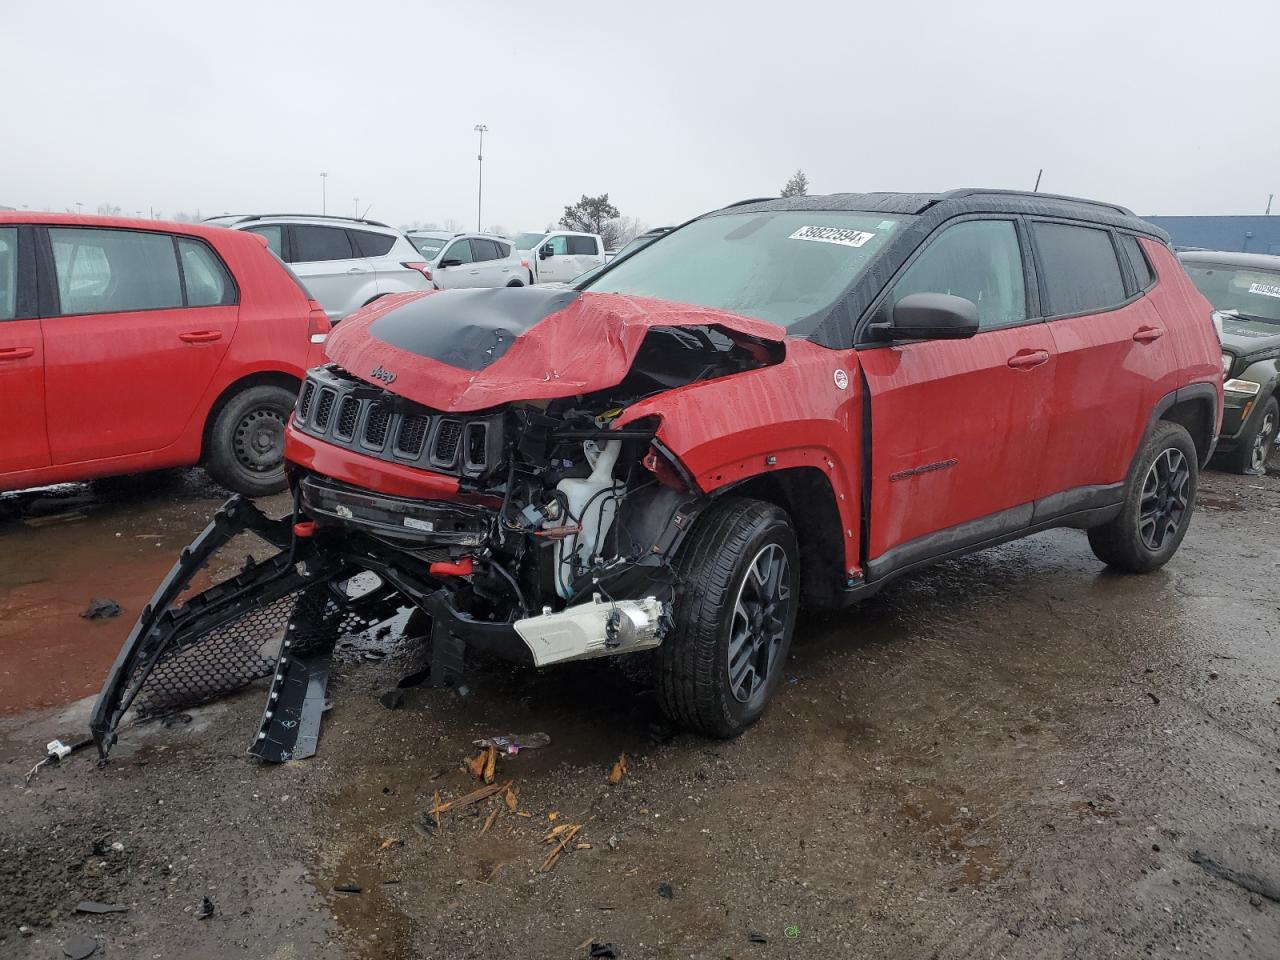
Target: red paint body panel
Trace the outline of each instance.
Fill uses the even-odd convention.
[[[547,399],[589,393],[616,385],[625,377],[648,330],[653,327],[713,325],[768,341],[782,341],[786,332],[778,326],[723,311],[619,294],[585,293],[520,336],[498,360],[481,371],[461,369],[390,345],[367,333],[370,325],[383,315],[421,296],[448,296],[448,291],[389,295],[344,320],[331,335],[326,349],[330,359],[363,378],[379,366],[394,371],[397,379],[388,389],[406,398],[443,412],[469,412],[517,400]]]
[[[9,343],[38,347],[37,358],[0,363],[0,408],[25,411],[13,420],[0,450],[0,490],[193,464],[200,460],[205,425],[220,397],[242,379],[257,374],[284,374],[300,380],[308,367],[324,362],[323,346],[309,342],[309,298],[254,235],[219,227],[120,218],[0,212],[0,224],[134,229],[203,239],[219,254],[239,289],[239,305],[44,318],[0,323],[0,351]],[[182,334],[219,334],[184,341]]]
[[[968,340],[927,341],[862,350],[860,360],[870,394],[872,428],[871,507],[868,560],[914,538],[1030,502],[1035,498],[1050,430],[1056,363],[1053,339],[1044,323],[982,332]],[[1041,351],[1047,356],[1039,365],[1011,368],[1009,359]]]

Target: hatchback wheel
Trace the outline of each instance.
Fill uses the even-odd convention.
[[[798,602],[798,555],[794,531],[785,513],[765,502],[734,498],[717,504],[701,517],[677,557],[677,592],[674,603],[674,628],[657,652],[657,683],[663,711],[679,724],[707,736],[733,738],[758,719],[779,683],[793,634]]]
[[[1198,482],[1197,453],[1189,433],[1180,424],[1161,421],[1147,438],[1131,470],[1121,511],[1114,519],[1087,531],[1090,545],[1097,558],[1112,566],[1130,572],[1148,572],[1163,566],[1176,551],[1186,533],[1193,512]]]
[[[294,392],[280,386],[262,385],[249,388],[235,395],[220,411],[211,429],[205,467],[215,480],[232,491],[254,497],[267,495],[284,489],[286,483],[284,471],[284,429],[297,397]]]
[[[1241,436],[1237,448],[1233,450],[1226,462],[1227,466],[1235,472],[1248,475],[1261,476],[1266,473],[1267,460],[1271,456],[1280,424],[1280,404],[1274,396],[1265,400],[1261,417],[1253,434]]]

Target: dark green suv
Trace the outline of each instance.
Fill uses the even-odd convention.
[[[1192,281],[1213,307],[1223,349],[1225,406],[1218,449],[1220,461],[1236,472],[1257,475],[1265,473],[1268,457],[1274,455],[1280,419],[1280,256],[1232,252],[1192,251],[1178,254]]]

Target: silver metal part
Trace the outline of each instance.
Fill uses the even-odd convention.
[[[514,628],[530,649],[536,665],[540,666],[567,661],[614,655],[655,648],[661,644],[660,625],[664,605],[653,596],[638,600],[602,601],[598,595],[589,602],[573,606],[557,613],[547,613],[515,622]]]

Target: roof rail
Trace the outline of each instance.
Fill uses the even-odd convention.
[[[338,215],[317,214],[309,213],[272,213],[270,214],[228,214],[207,218],[203,222],[233,218],[239,223],[268,219],[283,218],[298,218],[341,221],[358,223],[385,228],[389,228],[386,223],[357,217],[349,217]]]
[[[959,188],[939,194],[928,206],[948,200],[977,196],[1006,196],[1063,201],[1103,208],[1131,217],[1136,216],[1131,209],[1116,204],[1071,196],[1009,189],[969,188]]]
[[[767,201],[780,198],[776,197],[754,197],[752,198],[743,199],[726,205],[720,209],[725,209],[748,204]]]

